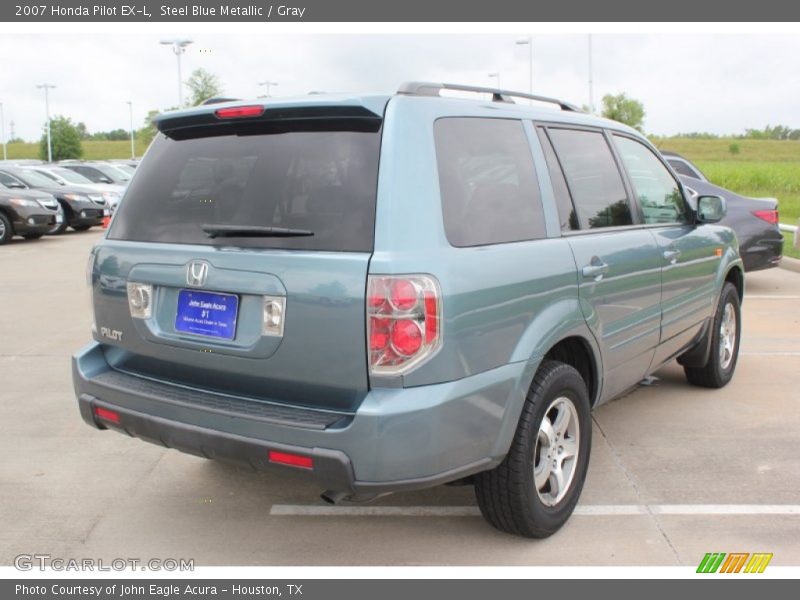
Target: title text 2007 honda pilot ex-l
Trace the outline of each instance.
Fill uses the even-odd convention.
[[[94,308],[94,340],[74,357],[74,380],[82,417],[90,424],[205,457],[240,461],[257,469],[292,468],[312,476],[329,502],[366,500],[385,493],[455,482],[474,484],[481,512],[497,529],[529,537],[545,537],[562,526],[577,504],[589,463],[592,408],[618,396],[676,357],[692,384],[720,388],[732,378],[738,355],[743,272],[734,233],[715,224],[725,212],[724,200],[714,196],[687,197],[673,172],[643,136],[621,124],[587,115],[558,100],[465,86],[413,83],[391,96],[324,96],[216,103],[161,115],[156,121],[159,132],[132,180],[105,239],[94,248],[87,268]],[[539,101],[536,106],[513,103],[513,95]],[[476,99],[441,96],[449,88]]]

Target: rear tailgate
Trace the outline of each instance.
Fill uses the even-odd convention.
[[[308,120],[297,110],[288,118],[266,115],[219,124],[204,114],[171,130],[169,120],[158,123],[164,131],[153,143],[128,190],[105,241],[97,247],[93,277],[96,327],[110,364],[122,371],[188,387],[239,395],[258,400],[344,411],[354,411],[368,390],[365,321],[365,295],[368,264],[372,253],[381,121],[379,115],[361,111],[357,117],[330,115],[322,118],[317,107]],[[138,313],[129,301],[143,289],[150,313]],[[277,327],[263,327],[278,311]]]

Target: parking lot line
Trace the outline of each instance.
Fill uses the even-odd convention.
[[[781,300],[796,299],[800,299],[800,295],[753,295],[745,293],[745,300],[752,299],[774,299]]]
[[[664,515],[800,515],[800,505],[695,505],[584,505],[576,507],[574,514],[585,516],[622,516],[655,514]],[[469,517],[480,516],[480,510],[474,506],[340,506],[318,505],[294,505],[276,504],[271,507],[269,514],[273,516],[348,516],[361,517],[366,516],[403,517]]]
[[[740,356],[800,356],[800,351],[740,351]]]

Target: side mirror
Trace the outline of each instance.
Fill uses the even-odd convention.
[[[719,196],[707,195],[709,196],[700,196],[696,199],[697,211],[696,209],[698,223],[718,223],[726,214],[726,203],[725,199]]]

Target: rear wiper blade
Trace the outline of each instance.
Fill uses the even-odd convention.
[[[201,228],[209,238],[226,237],[293,237],[314,236],[313,232],[309,230],[262,226],[234,225],[217,225],[206,224],[201,226]]]

